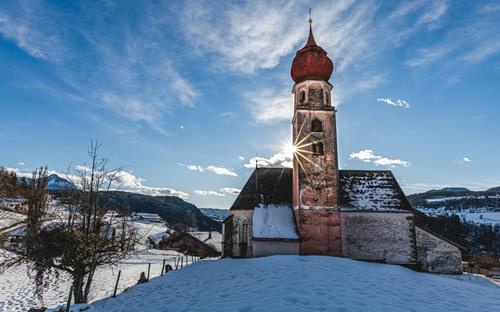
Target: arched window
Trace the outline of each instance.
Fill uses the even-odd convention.
[[[331,104],[329,102],[329,96],[327,91],[325,91],[324,94],[324,99],[325,105],[329,106],[327,105]]]
[[[299,96],[299,104],[302,105],[304,104],[305,100],[305,91],[300,91]]]
[[[313,156],[323,156],[324,154],[324,150],[323,143],[320,142],[316,142],[312,144],[312,148]]]
[[[240,225],[239,230],[239,242],[242,243],[247,243],[248,241],[248,221],[245,219],[243,219]]]
[[[314,119],[311,123],[311,131],[314,132],[323,132],[322,123],[319,119]]]

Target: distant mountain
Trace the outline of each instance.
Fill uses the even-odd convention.
[[[218,222],[222,222],[225,218],[229,216],[229,210],[225,209],[209,208],[199,208],[202,212],[203,213],[210,218]]]
[[[48,176],[47,183],[47,189],[50,190],[57,190],[74,189],[75,185],[69,181],[61,177],[56,174],[52,174]],[[22,178],[18,178],[19,184],[23,181],[25,181],[29,184],[31,180],[31,178],[23,177]]]
[[[120,191],[111,191],[102,193],[109,201],[111,206],[117,209],[126,209],[135,212],[155,213],[161,216],[171,226],[181,225],[197,227],[201,230],[214,230],[221,231],[221,224],[205,215],[194,205],[185,201],[180,198],[172,196],[152,196]]]
[[[48,176],[48,181],[47,188],[50,190],[70,189],[76,188],[75,187],[75,185],[71,182],[65,179],[60,177],[56,174],[51,174],[53,175]]]
[[[496,193],[500,194],[500,187],[493,187],[495,188],[491,188],[486,191],[486,192],[491,193]]]
[[[454,210],[459,211],[467,209],[482,209],[491,210],[500,209],[500,187],[492,188],[485,191],[472,191],[466,188],[450,187],[437,190],[432,190],[422,193],[414,194],[407,196],[413,207],[418,209],[427,208],[443,208],[446,210]]]
[[[466,188],[460,187],[446,187],[448,188],[444,188],[438,191],[445,192],[454,192],[458,193],[463,192],[470,192],[472,191]]]

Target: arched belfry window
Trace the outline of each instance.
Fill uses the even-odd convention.
[[[300,105],[304,105],[305,101],[305,91],[300,91],[299,96],[299,103]]]
[[[312,144],[312,148],[313,156],[323,156],[324,154],[324,148],[323,143],[319,142],[316,142]]]
[[[311,124],[311,131],[314,132],[323,132],[322,122],[318,119],[314,119]]]

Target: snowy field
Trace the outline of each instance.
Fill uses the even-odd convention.
[[[163,277],[153,279],[148,283],[136,286],[114,298],[109,298],[92,303],[87,312],[149,311],[340,311],[451,311],[455,312],[470,311],[499,311],[500,303],[500,288],[486,279],[472,275],[448,276],[419,273],[399,266],[364,262],[341,258],[314,256],[275,256],[252,259],[225,259],[217,261],[201,261],[185,269],[172,272]],[[83,306],[74,306],[72,311],[78,311]]]
[[[477,209],[472,212],[468,211],[464,212],[453,211],[445,210],[444,208],[440,209],[440,208],[436,209],[430,208],[418,208],[421,212],[431,216],[434,215],[455,214],[460,217],[461,221],[471,222],[479,224],[489,224],[493,226],[500,225],[500,212],[492,212],[491,210],[483,209]]]
[[[26,218],[26,216],[21,214],[5,210],[0,210],[0,231],[22,221]]]
[[[118,292],[119,293],[127,288],[136,284],[141,272],[147,273],[148,263],[151,263],[151,277],[159,276],[161,272],[162,260],[167,258],[167,262],[175,268],[174,264],[175,258],[182,254],[172,251],[166,251],[150,249],[136,252],[119,266],[103,268],[96,273],[93,290],[90,295],[90,301],[101,299],[112,295],[118,271],[122,270]],[[16,268],[12,268],[0,275],[0,311],[7,311],[11,312],[26,311],[32,307],[41,307],[35,298],[33,282],[29,279],[25,265]],[[65,274],[61,274],[58,283],[54,277],[49,279],[50,285],[45,293],[44,300],[44,306],[53,307],[62,304],[66,302],[70,286],[70,281]],[[188,262],[192,261],[190,256]]]

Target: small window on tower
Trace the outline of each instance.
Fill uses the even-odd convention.
[[[329,102],[329,98],[328,93],[329,92],[325,91],[324,96],[325,101],[325,105],[329,106],[327,105],[331,104]]]
[[[316,142],[312,144],[312,148],[313,156],[323,156],[324,154],[324,150],[323,143],[319,142],[320,143]]]
[[[319,119],[314,119],[311,124],[311,131],[314,132],[323,132],[322,123]]]
[[[299,103],[300,105],[304,105],[305,99],[305,91],[301,91],[299,95]]]

